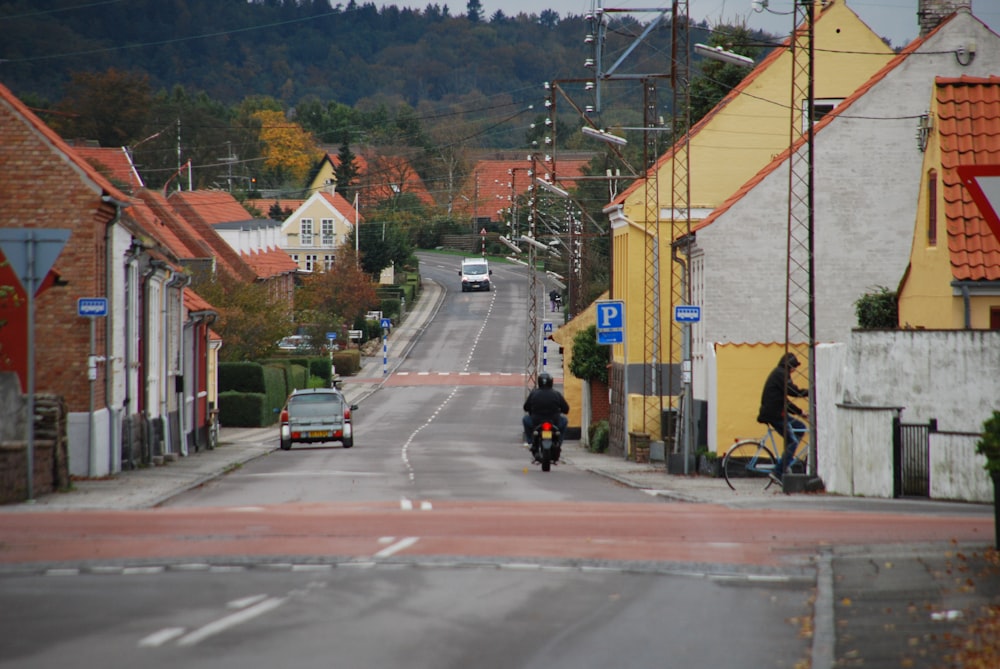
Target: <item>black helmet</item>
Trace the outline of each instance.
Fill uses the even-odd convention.
[[[539,375],[537,380],[539,388],[547,389],[551,389],[553,386],[553,380],[552,376],[547,373],[543,373]]]

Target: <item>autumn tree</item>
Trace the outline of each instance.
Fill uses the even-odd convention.
[[[297,291],[295,301],[296,321],[314,341],[322,341],[326,332],[336,332],[340,341],[346,341],[347,331],[378,303],[374,287],[369,276],[359,267],[353,248],[346,245],[338,251],[336,263],[331,269],[306,276]]]
[[[227,362],[253,360],[268,356],[274,352],[278,341],[290,333],[293,326],[290,306],[283,300],[275,296],[266,284],[261,282],[244,282],[220,273],[210,279],[196,279],[194,289],[218,311],[219,317],[211,326],[223,338],[223,345],[220,351],[220,359]]]
[[[272,110],[259,110],[252,114],[253,118],[260,123],[260,140],[263,146],[264,164],[272,176],[271,182],[275,185],[290,182],[301,182],[305,180],[312,164],[319,159],[320,154],[311,135],[296,123],[288,120],[283,112]]]

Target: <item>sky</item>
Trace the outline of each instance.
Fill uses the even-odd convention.
[[[732,22],[745,17],[749,26],[783,36],[791,32],[793,0],[769,0],[769,11],[755,12],[751,9],[751,0],[688,0],[688,10],[692,20],[705,20],[711,25]],[[918,0],[846,0],[848,6],[878,35],[889,38],[893,46],[903,46],[916,37],[918,32],[916,13]],[[550,8],[563,16],[571,14],[583,15],[597,5],[596,0],[480,0],[487,18],[500,8],[509,17],[522,12],[537,13]],[[972,0],[973,14],[1000,34],[1000,0]],[[448,5],[452,15],[465,13],[468,0],[379,0],[378,6],[394,4],[401,7],[423,8],[430,4]],[[670,0],[603,0],[601,4],[606,8],[670,8]],[[655,15],[649,12],[636,15],[642,21],[652,19]]]

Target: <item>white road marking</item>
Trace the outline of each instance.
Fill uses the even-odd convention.
[[[267,594],[261,594],[230,601],[232,602],[227,603],[227,608],[234,609],[242,609],[255,604],[267,598]]]
[[[142,639],[138,643],[139,647],[158,647],[184,634],[186,628],[180,627],[173,627],[171,628],[166,628],[157,632],[153,633]]]
[[[374,557],[379,558],[388,557],[413,545],[418,541],[418,537],[409,537],[402,539],[380,551],[374,554]]]
[[[192,646],[207,638],[223,632],[271,611],[286,603],[286,598],[269,598],[257,604],[219,619],[200,628],[180,638],[177,645],[186,646]]]

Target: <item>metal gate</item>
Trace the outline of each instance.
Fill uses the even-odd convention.
[[[926,424],[914,424],[902,423],[898,418],[894,418],[893,426],[894,497],[911,496],[929,497],[929,434],[937,431],[937,419],[932,419]]]

